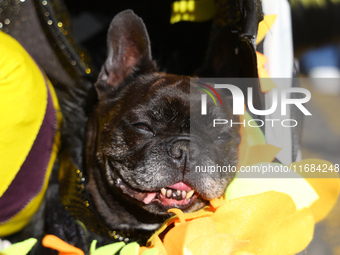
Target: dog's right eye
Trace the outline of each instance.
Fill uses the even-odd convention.
[[[153,130],[149,127],[150,126],[144,123],[136,123],[132,125],[139,129],[145,130],[146,131],[154,133],[153,132]]]

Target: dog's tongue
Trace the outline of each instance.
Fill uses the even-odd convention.
[[[150,192],[152,193],[148,193],[147,195],[143,200],[143,201],[145,204],[149,204],[155,197],[157,193],[155,192]]]
[[[176,190],[187,191],[191,191],[192,189],[191,187],[186,184],[182,182],[180,182],[175,184],[174,184],[168,187],[169,188]]]

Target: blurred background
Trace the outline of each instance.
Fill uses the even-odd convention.
[[[302,140],[302,159],[313,158],[319,158],[328,160],[334,164],[339,164],[340,160],[340,121],[339,117],[340,103],[340,97],[338,93],[331,94],[327,89],[326,93],[314,86],[314,81],[318,84],[322,83],[327,84],[327,80],[332,83],[339,83],[339,79],[330,78],[313,80],[308,78],[301,78],[301,85],[311,91],[312,98],[306,107],[311,111],[312,115],[305,117]],[[305,252],[300,254],[306,254],[319,255],[323,254],[328,255],[340,255],[340,201],[338,198],[338,202],[329,215],[322,221],[316,225],[315,234],[314,239]]]
[[[340,16],[339,5],[334,1],[292,1],[292,20],[296,62],[300,72],[299,73],[301,86],[307,88],[312,93],[312,100],[306,105],[313,115],[305,117],[302,139],[302,158],[320,158],[328,160],[334,164],[339,164],[340,160],[340,120],[339,116],[340,106],[340,47],[339,34],[336,27],[338,23],[335,17]],[[307,249],[307,250],[300,254],[310,254],[314,255],[327,254],[340,255],[340,199],[326,219],[316,225],[315,236],[312,242]]]

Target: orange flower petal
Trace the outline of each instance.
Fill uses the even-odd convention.
[[[311,241],[313,237],[314,227],[315,222],[312,214],[309,208],[305,208],[297,211],[293,214],[289,215],[285,218],[278,224],[272,229],[272,234],[266,235],[266,246],[263,252],[267,254],[295,254],[304,250]]]
[[[277,15],[273,14],[275,15],[264,15],[264,19],[259,23],[258,29],[257,40],[256,44],[258,44],[263,40],[265,36],[268,32],[274,23],[276,19]]]
[[[296,211],[295,203],[293,201],[287,194],[271,191],[255,195],[238,198],[230,201],[216,210],[215,214],[211,216],[215,223],[218,233],[225,233],[232,234],[235,239],[240,241],[249,242],[246,246],[248,252],[254,253],[258,252],[259,247],[263,247],[266,242],[265,236],[269,235],[273,235],[272,229],[284,219],[288,216]]]
[[[75,247],[65,242],[57,237],[53,235],[47,235],[43,238],[42,242],[43,246],[59,251],[59,255],[84,255],[84,252],[78,248]]]
[[[175,208],[171,208],[173,209],[169,209],[168,212],[172,212],[172,213],[176,214],[176,215],[178,218],[180,222],[181,223],[185,223],[185,219],[183,211],[179,210],[181,209]]]
[[[298,170],[301,165],[303,170],[305,165],[309,166],[308,169],[313,163],[316,167],[321,166],[322,171],[328,171],[326,172],[315,172],[317,173],[306,172],[300,173],[310,184],[314,189],[319,196],[319,199],[314,202],[310,207],[314,216],[316,222],[324,219],[334,206],[337,200],[339,195],[340,187],[339,173],[328,169],[335,169],[330,162],[324,160],[314,159],[308,159],[298,162],[294,163],[293,166],[295,165]],[[312,176],[320,176],[320,178],[305,178]],[[328,177],[330,178],[323,178]]]
[[[168,254],[183,254],[185,245],[191,242],[199,237],[203,235],[213,235],[216,231],[214,227],[214,222],[209,216],[204,218],[199,218],[192,221],[180,224],[173,228],[165,235],[164,242],[164,246]]]
[[[151,237],[148,241],[147,244],[148,247],[152,247],[154,244],[155,237],[160,235],[167,227],[173,223],[176,224],[180,222],[180,221],[177,215],[176,215],[166,220],[162,225]],[[183,214],[185,221],[188,221],[199,218],[206,217],[213,214],[212,210],[210,206],[206,206],[200,210],[195,212]]]
[[[237,242],[236,242],[228,235],[215,233],[217,234],[209,235],[204,235],[199,237],[186,245],[185,248],[195,255],[217,255],[215,254],[223,255],[227,255],[231,254],[235,247]]]
[[[223,197],[221,198],[216,198],[210,201],[210,204],[215,210],[221,206],[226,202]]]
[[[147,247],[140,247],[139,252],[139,254],[143,254],[146,251],[154,248],[158,250],[158,255],[167,255],[167,253],[164,246],[163,242],[160,239],[158,235],[154,235],[152,238],[152,245],[148,244],[150,245]]]

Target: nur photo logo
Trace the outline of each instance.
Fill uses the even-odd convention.
[[[217,97],[219,101],[221,106],[222,106],[222,102],[220,97],[216,90],[211,86],[202,82],[197,82],[200,84],[205,86],[207,88],[202,88],[200,87],[199,89],[207,93],[207,94],[201,94],[201,113],[202,115],[206,115],[207,113],[207,95],[208,94],[212,99],[214,102],[215,106],[217,106],[216,100],[215,99],[211,92],[210,92],[206,89],[210,89]]]
[[[298,125],[298,121],[290,118],[290,109],[295,108],[306,116],[312,116],[311,112],[306,108],[305,104],[309,102],[311,98],[311,94],[310,91],[304,88],[296,87],[274,88],[267,95],[266,105],[265,103],[262,108],[254,106],[254,97],[255,92],[253,87],[248,87],[246,82],[242,82],[243,90],[238,85],[223,83],[216,83],[196,81],[197,89],[198,89],[206,93],[201,93],[201,115],[209,115],[209,111],[211,112],[212,107],[221,107],[228,103],[228,99],[230,104],[232,99],[232,115],[245,115],[246,111],[254,116],[262,117],[258,119],[252,119],[248,125],[248,126],[253,127],[263,126],[266,122],[273,127],[279,121],[283,127],[294,127]],[[213,120],[213,128],[217,125],[233,124],[232,120],[218,118]],[[211,99],[214,104],[208,104],[210,99]],[[245,126],[247,123],[241,123],[237,122]],[[277,118],[271,118],[274,114]],[[208,100],[208,94],[210,98]]]

